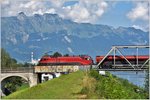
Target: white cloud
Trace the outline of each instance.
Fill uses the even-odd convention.
[[[59,14],[62,15],[60,16],[67,18],[74,20],[73,21],[81,23],[81,22],[85,23],[89,22],[91,23],[95,23],[103,14],[106,11],[107,5],[108,7],[107,3],[101,0],[79,0],[79,3],[74,4],[76,5],[71,6],[63,7],[63,11],[65,12]]]
[[[33,14],[38,14],[43,15],[43,13],[42,9],[38,9],[40,10],[33,12]]]
[[[52,9],[48,9],[48,10],[44,12],[47,13],[55,14],[56,12],[54,8],[50,8]]]
[[[127,15],[128,18],[134,21],[139,19],[142,20],[147,20],[145,21],[149,20],[148,11],[148,2],[138,2],[137,4],[136,2],[136,7],[131,10]]]
[[[7,0],[3,0],[1,1],[0,2],[1,4],[8,5],[9,3],[9,1]]]
[[[135,28],[135,29],[139,29],[145,32],[149,31],[148,30],[148,25],[147,27],[145,26],[135,25],[131,26]]]
[[[52,0],[50,1],[53,7],[58,8],[63,6],[64,2],[64,0]]]
[[[102,0],[79,0],[77,4],[65,6],[63,5],[65,1],[66,0],[54,0],[44,1],[28,0],[24,1],[14,0],[5,0],[3,1],[2,2],[2,16],[16,16],[19,12],[23,12],[27,15],[30,16],[36,13],[38,14],[51,13],[53,14],[56,13],[62,17],[65,18],[73,20],[73,21],[81,23],[82,22],[87,22],[94,23],[103,15],[107,8],[108,4]]]
[[[36,1],[29,1],[31,2],[27,2],[26,4],[21,3],[20,6],[21,7],[27,8],[31,8],[34,9],[35,7]],[[34,5],[34,6],[33,7],[33,5]]]
[[[34,14],[34,12],[38,12],[38,13],[42,14],[50,9],[47,9],[51,6],[49,6],[49,2],[47,1],[43,1],[27,0],[23,1],[19,0],[4,0],[4,2],[3,0],[1,4],[2,9],[1,12],[2,12],[2,16],[15,16],[20,12],[24,12],[26,15],[30,16]],[[7,3],[5,2],[7,1]]]
[[[69,10],[67,17],[75,21],[76,22],[88,22],[89,20],[90,13],[89,12],[86,8],[82,7],[81,7],[77,5],[78,6],[73,6],[75,7],[71,10]]]

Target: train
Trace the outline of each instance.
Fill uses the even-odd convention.
[[[104,59],[105,56],[96,56],[95,59],[95,63],[91,56],[85,55],[69,56],[65,56],[55,57],[50,55],[46,55],[41,58],[37,66],[36,65],[36,69],[37,67],[36,72],[38,68],[45,71],[44,73],[39,72],[39,77],[41,77],[40,83],[41,82],[42,82],[53,79],[53,78],[58,77],[62,74],[64,73],[62,68],[71,68],[71,67],[75,65],[75,66],[78,65],[82,68],[82,67],[87,68],[92,66],[95,65],[99,64],[101,61],[100,67],[106,69],[110,69],[115,67],[119,65],[122,68],[126,68],[126,66],[129,66],[129,62],[128,64],[127,59],[132,65],[136,65],[137,63],[137,58],[138,60],[138,65],[142,65],[141,66],[149,59],[149,56],[147,55],[139,55],[138,57],[134,55],[130,55],[122,56],[114,55],[116,56],[110,55],[108,56]],[[52,68],[52,70],[51,67],[55,67],[56,64],[58,67],[62,67],[60,68],[57,69],[61,69],[61,72],[55,73],[54,73],[50,71],[55,69]],[[116,65],[114,67],[114,61]],[[101,74],[105,74],[103,71]],[[64,69],[66,70],[70,71],[68,69]],[[59,65],[63,65],[62,66],[59,66]],[[64,66],[66,66],[68,67],[63,67]],[[43,68],[40,67],[43,66]]]
[[[72,56],[68,56],[54,57],[50,55],[46,55],[48,56],[43,56],[40,60],[38,64],[40,66],[56,65],[90,65],[97,64],[106,56],[96,56],[95,60],[95,64],[91,56],[85,55]],[[137,59],[137,56],[133,55],[120,56],[116,55],[115,55],[115,63],[116,65],[125,66],[129,65],[130,64],[126,61],[128,60],[131,64],[135,65],[137,64],[137,60],[138,58],[138,62],[139,66],[141,63],[141,65],[145,63],[145,61],[149,59],[149,56],[147,55],[139,55]],[[101,64],[101,66],[106,67],[113,67],[114,61],[114,56],[112,55],[110,55],[105,58],[105,59]]]
[[[50,56],[43,56],[40,60],[38,65],[41,66],[45,65],[43,66],[50,65],[92,65],[93,64],[93,60],[90,56],[86,55],[72,56],[67,56],[55,57],[48,55]]]
[[[137,65],[137,61],[138,62],[138,66],[142,66],[149,58],[149,56],[147,55],[138,55],[140,56],[133,55],[119,56],[115,55],[117,56],[110,55],[106,57],[106,58],[101,64],[101,67],[106,68],[112,68],[115,63],[115,66],[121,67],[125,67],[130,66],[129,63],[129,62],[133,65]],[[101,62],[101,60],[106,56],[96,56],[96,63],[97,65],[100,61]]]

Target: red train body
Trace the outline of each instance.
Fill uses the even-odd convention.
[[[140,61],[144,61],[150,58],[148,57],[150,56],[145,55],[141,56],[142,55],[138,56],[138,60]],[[137,57],[136,56],[132,56],[128,55],[129,56],[125,56],[126,59],[130,61],[131,60],[132,60],[136,61]],[[96,56],[96,63],[99,63],[104,57],[105,56]],[[125,60],[123,56],[115,56],[115,60],[121,60],[119,61],[124,60]],[[105,60],[110,61],[114,60],[114,56],[112,55],[110,56],[109,56],[104,60],[107,61]]]
[[[92,65],[93,63],[93,61],[91,57],[86,55],[82,56],[67,56],[57,57],[47,56],[43,56],[39,62],[38,66],[39,65]]]
[[[86,55],[81,55],[83,56],[67,56],[57,57],[47,56],[43,56],[39,62],[38,66],[39,65],[40,66],[55,65],[90,65],[94,64],[92,59],[91,57]],[[113,67],[114,61],[114,57],[115,56],[111,55],[107,57],[106,58],[102,63],[101,66],[106,67]],[[116,54],[115,59],[115,64],[119,66],[128,66],[129,64],[124,58],[123,56],[117,56]],[[147,55],[139,55],[138,58],[138,63],[139,65],[142,64],[140,65],[144,64],[147,59],[149,59],[149,56]],[[137,63],[137,57],[132,55],[128,55],[124,57],[129,61],[130,61],[131,64],[136,65]],[[96,56],[96,62],[94,63],[98,64],[104,57],[105,56]]]
[[[124,59],[126,58],[132,65],[136,65],[137,63],[137,57],[135,56],[127,55],[129,56],[125,56],[125,58],[122,56],[115,56],[115,62],[116,65],[114,66],[129,66],[129,63]],[[112,55],[111,55],[107,57],[106,58],[101,64],[102,67],[105,68],[112,68],[114,64],[114,56]],[[149,56],[147,55],[139,55],[138,58],[138,62],[139,66],[143,65],[145,62],[145,61],[149,59]],[[105,56],[96,56],[96,64],[98,64],[104,57]]]

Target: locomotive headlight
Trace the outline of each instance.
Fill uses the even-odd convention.
[[[90,57],[88,57],[87,60],[90,60]]]

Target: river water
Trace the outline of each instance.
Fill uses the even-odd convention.
[[[144,71],[111,71],[109,72],[121,78],[126,79],[130,82],[140,87],[144,87],[145,82],[146,72]]]

